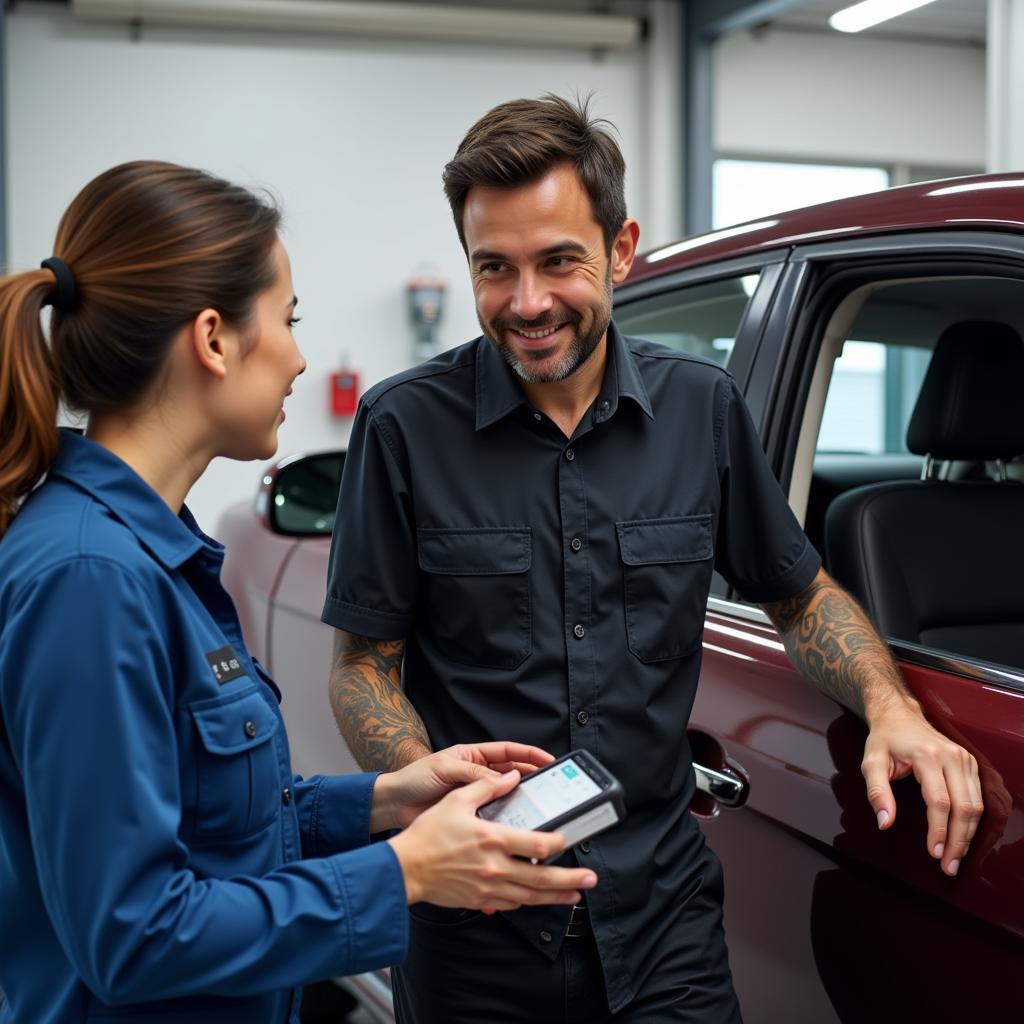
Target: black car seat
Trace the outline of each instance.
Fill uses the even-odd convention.
[[[922,480],[878,483],[856,488],[838,497],[827,510],[825,526],[827,560],[833,576],[859,599],[885,636],[1024,669],[1024,483],[1014,479],[946,481],[934,478],[936,460],[994,461],[999,467],[1024,452],[1024,340],[1011,326],[991,321],[965,321],[948,327],[939,338],[908,427],[907,442],[910,451],[927,457]]]

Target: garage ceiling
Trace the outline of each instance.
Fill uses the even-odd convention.
[[[967,43],[984,45],[986,34],[987,0],[936,0],[926,6],[890,20],[858,34],[867,37],[915,38],[925,40]],[[851,5],[855,0],[807,0],[803,5],[771,22],[778,26],[830,32],[835,31],[828,27],[828,18],[837,11]]]

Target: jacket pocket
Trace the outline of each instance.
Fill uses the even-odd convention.
[[[713,564],[712,515],[702,515],[622,522],[616,524],[623,567],[625,619],[629,647],[633,654],[646,663],[682,657],[692,652],[700,642]]]
[[[278,727],[278,719],[254,685],[229,695],[194,702],[188,706],[201,739],[197,749],[197,797],[194,834],[198,837],[221,838],[235,837],[259,830],[273,820],[280,804],[280,783],[275,745],[271,740]]]
[[[532,651],[532,628],[529,577],[532,555],[532,538],[530,528],[493,528],[462,530],[424,528],[417,531],[419,565],[425,578],[429,632],[440,653],[454,661],[475,666],[514,670]]]

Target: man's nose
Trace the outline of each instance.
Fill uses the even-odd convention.
[[[552,308],[552,301],[550,293],[538,275],[528,272],[519,274],[512,302],[511,311],[522,320],[532,320],[545,313]]]

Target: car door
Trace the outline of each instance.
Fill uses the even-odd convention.
[[[975,754],[981,769],[987,815],[957,878],[946,879],[925,849],[926,826],[922,800],[913,778],[895,785],[898,813],[893,827],[884,833],[876,828],[859,769],[867,729],[857,717],[811,689],[791,668],[778,635],[760,610],[731,592],[708,600],[701,681],[689,728],[696,761],[724,776],[719,789],[739,807],[703,796],[703,828],[725,867],[727,937],[737,987],[748,1023],[915,1020],[995,1020],[1020,1015],[1012,981],[1024,944],[1024,672],[910,644],[892,643],[901,671],[932,722]],[[796,249],[787,263],[744,385],[774,468],[802,520],[814,485],[813,460],[834,363],[823,358],[824,347],[848,336],[845,303],[890,283],[924,281],[933,302],[956,279],[969,300],[974,282],[997,280],[1024,287],[1024,262],[1019,238],[976,232],[933,232]],[[930,310],[908,305],[907,331]],[[888,455],[906,460],[902,453],[880,452],[874,461],[883,478]]]

